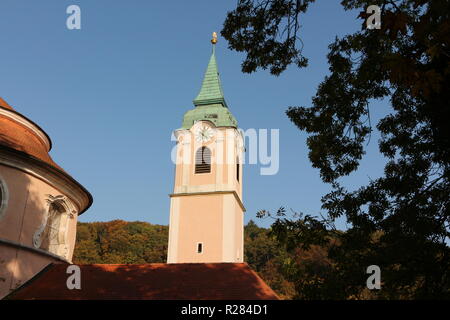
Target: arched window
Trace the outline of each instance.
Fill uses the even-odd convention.
[[[204,146],[199,148],[196,152],[195,163],[195,172],[196,174],[203,173],[210,173],[211,171],[211,153],[210,149]]]
[[[55,196],[48,195],[48,206],[43,218],[42,223],[33,236],[33,244],[35,248],[39,248],[62,257],[67,258],[69,246],[69,243],[67,239],[67,235],[69,226],[69,222],[77,212],[71,201],[66,197],[61,195]]]
[[[48,213],[47,221],[42,237],[42,241],[41,248],[47,250],[52,253],[58,254],[58,250],[60,245],[64,243],[64,235],[61,235],[61,224],[62,216],[66,213],[66,209],[58,202],[51,202]]]

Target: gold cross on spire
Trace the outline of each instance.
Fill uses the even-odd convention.
[[[214,33],[213,31],[212,36],[211,42],[214,46],[217,42],[217,33],[215,32]]]

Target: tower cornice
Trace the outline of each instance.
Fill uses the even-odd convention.
[[[239,196],[236,191],[232,190],[225,190],[223,191],[213,191],[199,192],[179,193],[175,193],[169,194],[169,197],[180,197],[189,196],[208,195],[227,194],[233,194],[239,205],[243,211],[243,212],[247,212]]]

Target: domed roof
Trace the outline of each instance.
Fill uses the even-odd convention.
[[[82,190],[88,199],[88,203],[81,210],[80,214],[89,208],[92,203],[92,197],[88,191],[53,161],[49,154],[52,146],[49,136],[35,123],[13,109],[5,100],[0,97],[0,151],[4,151],[17,154],[19,157],[24,158],[44,166],[54,171],[68,179]]]
[[[47,134],[38,126],[30,120],[25,117],[14,110],[5,100],[0,97],[0,145],[25,153],[28,155],[43,161],[50,165],[62,170],[51,158],[48,153],[51,148],[51,141]]]

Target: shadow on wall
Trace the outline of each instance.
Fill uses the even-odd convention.
[[[33,239],[37,231],[41,228],[48,234],[52,230],[47,227],[42,228],[48,208],[44,195],[46,190],[39,190],[43,182],[17,169],[0,164],[0,178],[2,182],[3,195],[2,200],[3,212],[0,218],[0,298],[17,288],[28,280],[50,263],[59,261],[58,259],[36,251],[33,243]],[[48,250],[50,247],[49,241],[42,243],[41,250]],[[0,155],[5,150],[0,145]]]

